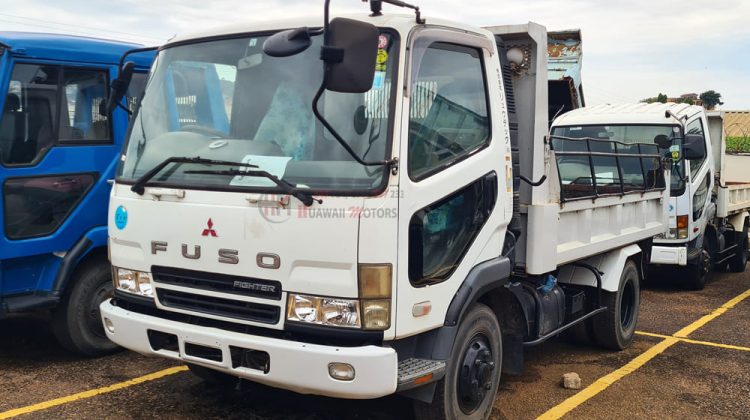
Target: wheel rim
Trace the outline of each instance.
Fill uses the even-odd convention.
[[[113,297],[113,290],[110,283],[106,282],[98,287],[93,294],[91,299],[90,299],[86,314],[86,327],[95,337],[107,339],[102,322],[99,307],[102,302],[108,298]]]
[[[711,255],[708,251],[707,249],[703,249],[703,258],[702,264],[703,262],[703,267],[701,267],[703,274],[703,276],[706,276],[711,270]]]
[[[489,339],[485,335],[480,333],[474,336],[471,340],[465,352],[457,380],[458,397],[460,409],[466,414],[470,414],[477,410],[483,402],[492,386],[492,380],[495,367],[494,359]]]
[[[620,310],[620,321],[623,331],[628,331],[633,325],[635,318],[635,310],[636,294],[635,287],[632,281],[628,280],[624,286],[621,297]]]

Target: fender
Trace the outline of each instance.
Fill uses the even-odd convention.
[[[638,245],[632,244],[621,248],[583,260],[582,261],[594,266],[604,273],[602,276],[602,289],[609,292],[617,292],[619,285],[622,271],[628,258],[642,252],[641,248]],[[558,273],[558,280],[559,282],[584,286],[596,287],[596,280],[593,274],[589,270],[571,265],[561,267]]]
[[[458,330],[458,325],[466,312],[482,295],[493,289],[507,286],[510,282],[511,264],[510,260],[506,257],[501,256],[478,264],[471,270],[457,291],[447,310],[444,326],[439,329],[434,339],[431,358],[435,360],[445,360],[449,358]]]
[[[107,246],[107,226],[101,226],[90,230],[75,243],[63,258],[59,269],[55,278],[52,290],[52,295],[58,297],[62,295],[73,273],[78,266],[78,263],[95,249]]]

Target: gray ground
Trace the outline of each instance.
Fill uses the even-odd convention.
[[[398,396],[369,401],[349,401],[299,395],[252,385],[238,391],[213,389],[187,371],[161,379],[22,416],[28,418],[170,418],[329,419],[348,418],[371,419],[407,419],[411,417],[409,401]],[[678,343],[574,410],[568,417],[584,418],[750,418],[750,352],[682,343]],[[55,343],[44,316],[0,320],[0,418],[4,411],[120,382],[171,366],[170,362],[125,352],[96,360],[82,359],[69,355]],[[558,383],[563,372],[579,372],[585,386],[620,367],[662,339],[639,335],[634,345],[625,352],[609,352],[556,340],[526,351],[525,373],[519,377],[504,376],[493,413],[495,419],[529,419],[538,416],[577,392],[561,388]],[[690,292],[668,283],[649,284],[643,291],[639,330],[667,335],[672,334],[750,288],[750,275],[718,274],[703,292]],[[693,333],[691,339],[750,347],[750,302],[750,298]]]

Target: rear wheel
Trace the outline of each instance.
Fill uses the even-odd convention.
[[[739,273],[745,271],[748,260],[748,221],[745,221],[743,229],[740,237],[737,242],[738,250],[729,262],[729,267],[730,271]]]
[[[113,296],[113,289],[110,266],[106,263],[96,261],[81,267],[72,279],[72,288],[65,296],[62,303],[53,314],[52,325],[53,332],[62,346],[72,352],[87,356],[100,356],[116,351],[118,346],[107,338],[102,322],[99,307],[103,301]]]
[[[640,277],[638,267],[632,260],[628,260],[624,267],[617,292],[602,292],[602,305],[607,307],[606,311],[594,317],[592,321],[594,338],[600,346],[614,350],[621,350],[629,347],[633,340],[639,312],[640,300]]]
[[[416,419],[487,419],[491,412],[499,384],[502,361],[502,345],[500,327],[494,312],[488,307],[482,304],[475,304],[464,317],[460,324],[458,332],[448,364],[445,377],[437,383],[437,387],[432,403],[428,404],[420,401],[414,401]]]

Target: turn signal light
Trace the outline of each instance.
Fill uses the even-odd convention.
[[[677,216],[677,228],[680,229],[687,228],[688,226],[688,216],[686,215],[679,215],[681,216]]]

